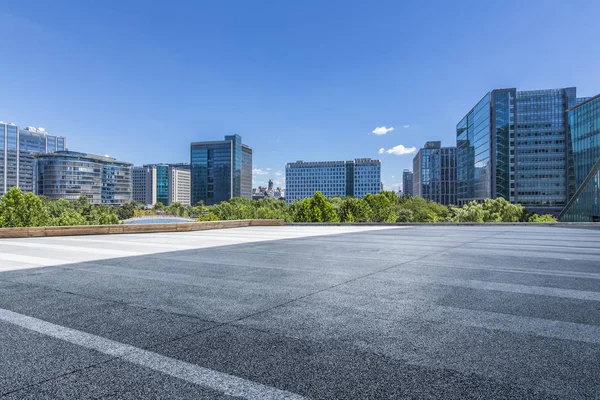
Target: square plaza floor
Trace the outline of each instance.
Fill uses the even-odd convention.
[[[256,227],[200,232],[15,239],[0,239],[0,396],[11,399],[32,398],[255,398],[330,399],[337,398],[494,399],[600,399],[600,230],[541,226],[422,226],[393,227],[309,226]]]

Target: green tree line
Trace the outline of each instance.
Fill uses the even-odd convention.
[[[84,196],[74,201],[58,200],[23,192],[16,186],[3,195],[0,201],[0,227],[22,227],[118,224],[122,220],[138,216],[163,214],[190,218],[200,221],[255,219],[281,219],[287,222],[380,222],[384,223],[399,222],[540,222],[557,222],[551,215],[530,214],[523,206],[511,204],[504,199],[486,200],[482,202],[472,202],[461,207],[448,207],[419,197],[397,196],[395,192],[387,191],[377,194],[370,194],[363,198],[343,197],[326,198],[321,192],[317,192],[310,198],[296,201],[288,205],[282,200],[266,198],[259,200],[236,198],[210,206],[199,205],[191,206],[174,203],[168,206],[158,203],[149,211],[143,203],[130,202],[122,206],[92,205]]]
[[[410,223],[415,222],[539,222],[557,222],[550,214],[540,216],[529,213],[523,206],[511,204],[504,199],[486,200],[482,202],[472,202],[461,207],[447,206],[418,197],[398,196],[394,191],[385,191],[378,194],[368,194],[365,198],[342,197],[326,198],[321,192],[317,192],[310,198],[299,200],[287,205],[284,201],[266,198],[257,201],[240,198],[234,198],[216,205],[204,207],[200,205],[196,207],[199,220],[269,219],[281,219],[287,222],[381,222],[385,223],[398,222]]]

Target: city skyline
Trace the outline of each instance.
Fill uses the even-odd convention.
[[[592,17],[598,14],[600,5],[503,2],[491,5],[437,4],[441,12],[431,16],[428,6],[384,2],[374,5],[332,2],[322,5],[279,4],[257,5],[179,4],[169,9],[172,17],[157,30],[153,23],[164,11],[152,5],[120,4],[114,7],[83,5],[79,7],[37,2],[9,4],[3,11],[0,46],[23,62],[1,63],[0,74],[12,77],[4,83],[6,96],[0,98],[1,117],[22,126],[43,126],[54,135],[69,137],[69,149],[112,155],[137,165],[186,161],[189,143],[238,133],[255,149],[254,187],[273,179],[281,184],[285,163],[297,160],[349,159],[367,157],[382,159],[382,177],[387,189],[398,189],[403,169],[411,167],[414,154],[398,155],[433,139],[452,144],[457,121],[490,88],[517,87],[523,90],[576,86],[583,98],[600,93],[599,58],[588,54],[600,32]],[[565,21],[570,29],[560,30],[547,21]],[[513,27],[502,35],[495,35],[498,24]],[[506,62],[507,53],[519,62]],[[44,61],[25,62],[28,56]],[[69,25],[52,22],[69,19]],[[470,24],[455,24],[459,18]],[[110,25],[94,22],[110,20]],[[222,28],[226,19],[233,22]]]

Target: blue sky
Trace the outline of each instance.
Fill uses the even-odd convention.
[[[421,147],[427,140],[441,140],[444,145],[455,145],[455,125],[489,89],[504,87],[531,89],[577,86],[579,97],[600,94],[600,54],[598,50],[600,1],[439,1],[419,2],[397,1],[158,1],[29,1],[0,1],[0,80],[0,119],[22,125],[43,126],[49,133],[66,136],[69,149],[107,155],[137,164],[188,161],[190,141],[213,140],[237,132],[254,151],[255,185],[272,178],[281,185],[286,161],[333,160],[366,157],[382,159],[382,178],[387,188],[398,190],[403,168],[412,168],[412,154],[379,154],[379,149]],[[383,135],[372,134],[376,127],[395,128]]]

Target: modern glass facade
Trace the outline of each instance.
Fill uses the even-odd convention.
[[[446,205],[457,204],[456,197],[457,169],[456,170],[457,147],[442,147],[439,141],[427,142],[424,147],[416,155],[413,160],[413,186],[412,191],[413,195],[437,202]]]
[[[363,197],[370,193],[375,194],[381,192],[381,164],[379,160],[372,160],[368,158],[364,158],[360,159],[355,159],[354,162],[348,162],[354,165],[353,197]]]
[[[242,144],[242,138],[238,135],[227,135],[223,141],[197,142],[191,144],[191,200],[194,205],[201,201],[208,205],[217,204],[235,197],[252,198],[251,184],[247,185],[248,169],[252,174],[252,153],[250,148]],[[245,181],[242,186],[243,177]],[[245,150],[241,151],[244,146]]]
[[[491,109],[492,93],[488,92],[457,125],[457,201],[460,206],[473,200],[481,200],[493,197],[492,189],[491,150],[491,125],[492,114]]]
[[[164,164],[160,164],[155,166],[156,174],[155,182],[156,188],[156,202],[160,202],[164,205],[169,205],[169,166]]]
[[[121,205],[132,200],[132,167],[129,163],[117,161],[113,158],[68,151],[60,151],[50,154],[36,154],[36,172],[38,184],[38,194],[57,199],[75,200],[81,196],[86,196],[91,204]]]
[[[574,177],[574,181],[577,189],[559,216],[561,222],[600,222],[600,94],[576,106],[568,111],[569,129]]]
[[[241,149],[242,153],[241,186],[241,190],[243,194],[252,193],[252,149],[245,145],[242,145]]]
[[[407,169],[406,168],[403,172],[403,184],[402,191],[403,195],[411,196],[412,197],[414,192],[413,191],[413,181],[414,177],[413,172]]]
[[[573,190],[574,183],[569,184],[569,143],[566,110],[582,101],[576,97],[576,88],[567,88],[529,91],[520,91],[513,88],[494,90],[486,94],[477,104],[457,125],[457,201],[459,206],[472,200],[482,200],[488,198],[504,198],[512,203],[522,204],[537,212],[550,212],[560,210]]]
[[[326,197],[345,196],[363,197],[370,193],[375,194],[380,192],[381,174],[381,168],[380,161],[363,158],[350,161],[337,161],[309,162],[299,161],[286,164],[286,202],[291,202],[313,196],[316,191],[322,192]]]
[[[65,138],[48,135],[42,128],[37,129],[33,127],[28,127],[20,130],[18,126],[0,121],[0,195],[4,194],[10,188],[16,186],[20,187],[24,192],[36,192],[36,181],[34,172],[35,168],[35,161],[33,154],[57,151],[65,149]]]
[[[567,111],[569,105],[577,103],[576,88],[527,91],[517,91],[516,170],[516,186],[514,201],[524,205],[529,208],[542,207],[555,207],[562,208],[569,198],[568,161],[569,154],[568,147],[568,122]]]

